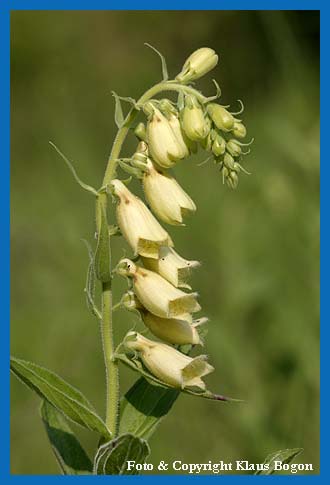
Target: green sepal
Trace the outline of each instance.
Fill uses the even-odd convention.
[[[53,406],[43,399],[40,409],[40,412],[43,423],[53,451],[56,459],[63,475],[81,475],[92,474],[93,470],[93,465],[85,451],[71,429],[63,415]]]
[[[130,433],[142,438],[149,439],[160,423],[170,410],[181,392],[175,389],[161,388],[150,383],[144,377],[140,377],[135,383],[127,392],[121,400],[120,411],[120,433]]]
[[[119,129],[123,126],[124,122],[124,117],[122,108],[121,103],[120,97],[118,95],[115,91],[112,91],[112,94],[115,100],[115,122],[118,129]]]
[[[110,282],[111,278],[111,265],[110,242],[109,228],[107,218],[106,210],[106,206],[102,195],[98,197],[97,204],[97,218],[98,236],[97,245],[95,253],[94,260],[95,272],[97,279],[104,283]]]
[[[148,444],[145,440],[128,433],[126,433],[99,447],[94,460],[94,469],[93,471],[95,475],[135,475],[139,473],[134,469],[128,471],[127,462],[131,460],[138,464],[143,464],[150,453],[150,449]]]
[[[99,433],[108,439],[111,438],[111,434],[103,421],[97,414],[94,408],[81,392],[72,386],[52,371],[33,363],[13,357],[10,358],[10,368],[14,375],[42,398],[46,400],[69,419],[85,428]]]
[[[275,461],[280,462],[283,464],[288,464],[294,460],[303,450],[303,448],[294,448],[292,449],[288,449],[280,450],[276,452],[269,454],[264,461],[263,465],[267,465],[267,469],[260,471],[256,471],[254,475],[270,475],[275,473]]]

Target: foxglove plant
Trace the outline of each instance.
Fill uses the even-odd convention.
[[[16,358],[11,359],[11,371],[42,398],[41,416],[63,474],[112,474],[135,473],[127,469],[127,460],[143,463],[149,453],[148,439],[161,419],[166,415],[180,392],[218,401],[231,400],[208,389],[203,378],[215,370],[203,355],[192,356],[193,347],[204,345],[206,317],[195,317],[201,309],[197,295],[188,284],[191,270],[199,266],[199,262],[187,260],[176,251],[175,244],[164,225],[185,225],[187,216],[196,212],[196,204],[175,178],[170,169],[181,163],[200,147],[209,152],[229,187],[236,188],[239,174],[245,171],[240,163],[246,152],[242,151],[242,146],[251,144],[240,141],[246,134],[246,128],[238,117],[243,110],[243,104],[239,113],[232,113],[217,101],[221,94],[218,84],[215,96],[206,97],[191,84],[215,67],[218,61],[218,55],[210,48],[200,48],[186,60],[181,71],[174,80],[169,80],[164,57],[157,51],[162,60],[163,80],[149,89],[136,101],[131,98],[121,98],[115,93],[115,119],[118,129],[109,158],[101,188],[97,190],[79,179],[72,165],[58,149],[53,145],[69,166],[79,184],[93,195],[96,201],[96,247],[90,253],[86,292],[88,306],[100,322],[106,373],[106,416],[104,421],[80,392],[54,373],[32,363]],[[134,329],[129,330],[122,342],[115,343],[113,309],[120,307],[134,313],[151,337],[147,338]],[[100,437],[93,464],[68,426],[67,419],[98,433]],[[122,361],[141,376],[125,396],[120,399],[119,386],[119,365]],[[111,238],[116,235],[123,236],[132,250],[130,258],[124,258],[114,264],[111,258]],[[118,275],[126,278],[128,287],[120,302],[113,306],[112,287]],[[121,158],[121,150],[129,132],[134,132],[138,139],[136,151],[130,158]],[[141,182],[147,204],[133,193],[128,186],[133,177]],[[100,309],[95,300],[94,290],[97,279],[101,287],[102,299]],[[109,225],[109,216],[112,211],[116,214],[117,225]],[[161,97],[164,92],[177,94],[175,101]],[[125,117],[121,104],[123,100],[131,105]],[[128,180],[122,178],[122,171],[131,175]],[[139,116],[146,117],[138,122]]]

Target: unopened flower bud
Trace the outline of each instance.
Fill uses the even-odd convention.
[[[185,106],[182,111],[182,123],[183,129],[185,133],[190,140],[199,142],[206,138],[210,130],[210,121],[206,116],[201,106],[196,97],[188,94],[185,98]]]
[[[227,142],[226,147],[227,151],[234,157],[238,157],[240,156],[242,152],[241,147],[238,142],[234,139],[231,139]]]
[[[175,115],[168,119],[156,108],[152,105],[153,111],[147,125],[147,138],[150,154],[157,164],[165,168],[173,167],[176,163],[176,162],[183,159],[189,155],[189,150],[185,143],[183,138],[179,121]],[[150,109],[150,105],[146,110]]]
[[[148,160],[146,170],[143,177],[143,186],[146,198],[153,212],[163,221],[169,224],[176,225],[183,225],[183,217],[196,211],[196,207],[193,201],[172,176],[157,169],[149,158]]]
[[[143,258],[143,263],[145,267],[159,274],[176,287],[191,289],[191,287],[186,283],[189,277],[192,269],[201,265],[198,261],[190,261],[183,258],[171,248],[164,247],[160,249],[159,255],[159,259],[155,260],[156,259]]]
[[[134,131],[134,133],[137,137],[139,139],[142,141],[146,141],[146,128],[144,123],[143,122],[139,122]]]
[[[235,161],[233,157],[228,153],[226,153],[223,159],[223,162],[225,166],[226,167],[230,170],[234,170],[235,168]]]
[[[146,368],[158,379],[169,386],[180,389],[189,388],[197,388],[204,391],[206,387],[202,377],[212,372],[214,369],[211,365],[207,363],[207,357],[203,355],[192,358],[163,343],[155,342],[144,337],[136,332],[129,332],[125,338],[124,342],[126,347],[137,352]]]
[[[226,143],[223,137],[221,137],[218,133],[214,140],[212,146],[212,150],[213,154],[217,157],[223,155],[225,152],[226,147]]]
[[[123,307],[129,311],[131,311],[143,309],[143,307],[132,290],[128,290],[123,296],[120,303]]]
[[[181,72],[175,77],[178,82],[187,83],[193,81],[201,77],[211,70],[217,65],[218,61],[218,56],[213,49],[209,48],[200,48],[193,52],[188,58],[185,62]]]
[[[215,124],[217,128],[225,132],[228,132],[232,130],[234,126],[235,120],[234,116],[230,113],[227,109],[220,105],[215,103],[210,103],[207,107],[208,113],[212,120]]]
[[[235,189],[237,187],[238,183],[238,176],[236,172],[237,171],[231,171],[229,177],[231,187]]]
[[[176,345],[184,345],[188,344],[195,345],[202,344],[197,328],[200,323],[196,324],[192,324],[182,319],[177,318],[167,319],[158,317],[147,311],[142,313],[142,319],[153,335],[166,342]]]
[[[146,168],[148,157],[148,146],[144,141],[140,141],[140,142],[137,147],[136,151],[133,155],[131,159],[131,164],[136,168],[140,169],[144,171]]]
[[[247,132],[246,127],[241,122],[237,122],[235,121],[232,132],[234,136],[235,136],[238,138],[243,138],[246,136]]]
[[[189,313],[194,313],[202,309],[196,300],[197,294],[193,293],[188,294],[175,287],[158,274],[154,272],[136,265],[130,260],[125,258],[118,263],[117,270],[118,273],[132,278],[134,291],[137,297],[143,306],[152,313],[160,317],[167,318],[177,317]]]
[[[159,256],[159,250],[161,246],[173,246],[173,242],[168,234],[162,227],[146,206],[140,199],[130,192],[126,186],[119,179],[115,179],[110,182],[114,193],[119,199],[117,206],[116,212],[118,224],[123,235],[132,248],[135,254],[139,254],[143,256],[157,259]]]

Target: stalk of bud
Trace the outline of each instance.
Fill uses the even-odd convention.
[[[193,201],[172,176],[156,168],[150,159],[148,159],[143,178],[143,187],[146,198],[153,212],[163,221],[172,225],[183,225],[183,217],[196,211],[196,207]]]
[[[126,347],[137,352],[146,368],[157,378],[169,386],[174,387],[179,389],[194,388],[204,391],[206,387],[202,377],[212,372],[214,369],[211,365],[207,363],[207,358],[203,355],[192,358],[183,354],[172,347],[165,344],[152,341],[135,332],[129,332],[125,338],[124,342]]]
[[[150,154],[156,163],[165,168],[169,168],[175,165],[180,160],[186,158],[189,154],[188,148],[184,141],[179,121],[174,114],[171,115],[170,120],[165,116],[151,103],[147,103],[144,107],[147,113],[151,113],[147,126],[147,140],[149,147]]]
[[[167,318],[178,317],[190,313],[198,312],[201,308],[196,299],[197,295],[196,293],[187,294],[175,287],[158,274],[154,272],[136,265],[130,260],[126,258],[119,262],[117,268],[117,272],[122,275],[132,278],[134,291],[138,299],[146,309],[155,315],[160,317]]]
[[[208,118],[206,118],[205,114],[201,106],[196,97],[188,94],[185,98],[185,105],[182,111],[182,121],[183,129],[185,133],[190,140],[200,142],[206,138],[210,130],[210,122]]]
[[[191,289],[191,288],[187,283],[192,268],[196,268],[201,264],[197,261],[189,261],[183,258],[171,248],[165,247],[161,247],[159,254],[159,259],[143,258],[143,263],[146,268],[156,272],[176,287]]]
[[[234,116],[222,106],[218,104],[214,103],[210,103],[207,107],[208,113],[217,128],[225,132],[229,132],[234,128],[235,120]]]
[[[183,83],[187,83],[195,80],[201,77],[211,70],[217,65],[218,61],[218,56],[213,49],[209,48],[200,48],[195,51],[188,57],[183,66],[182,70],[176,77],[176,81]]]
[[[114,179],[111,183],[113,193],[118,197],[119,201],[117,205],[116,213],[118,224],[123,235],[132,248],[135,254],[139,254],[146,257],[155,258],[159,258],[159,250],[161,246],[173,246],[173,242],[168,234],[162,227],[142,201],[128,190],[126,186],[118,179]]]

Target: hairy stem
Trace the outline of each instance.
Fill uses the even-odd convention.
[[[101,331],[102,335],[104,359],[106,371],[107,394],[106,399],[106,423],[108,428],[114,437],[118,434],[119,422],[119,382],[118,363],[114,358],[113,320],[112,315],[113,308],[112,301],[112,281],[102,283],[102,310]],[[110,184],[116,173],[117,161],[120,155],[121,149],[131,126],[139,112],[139,108],[132,108],[126,118],[123,126],[119,129],[115,138],[107,164],[102,186],[105,187]],[[150,99],[162,92],[170,91],[183,92],[186,94],[194,94],[202,103],[206,98],[192,87],[182,85],[173,81],[168,81],[156,84],[144,93],[137,102],[137,107],[141,106]],[[107,207],[107,196],[105,192],[98,195],[96,215],[97,230],[99,230],[100,219],[99,214],[99,207]]]

